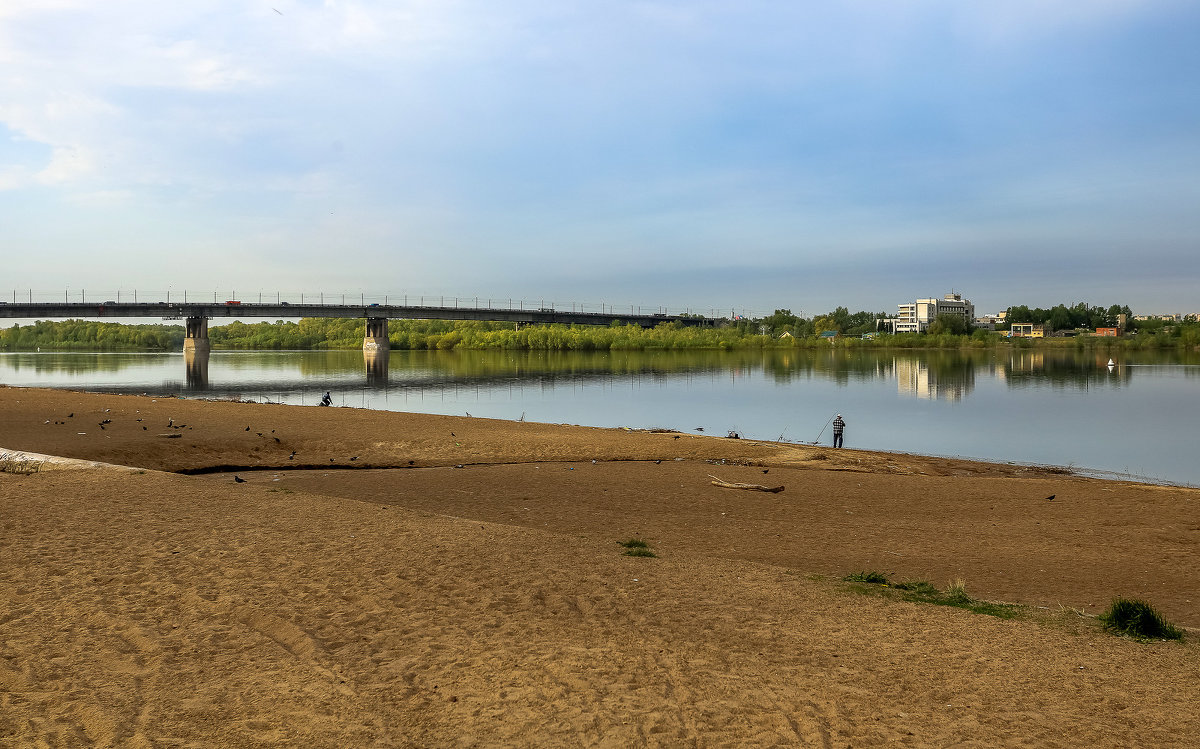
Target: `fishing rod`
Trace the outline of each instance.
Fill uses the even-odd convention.
[[[836,413],[832,415],[822,428],[816,439],[810,444],[816,445],[819,441],[824,431],[829,425],[836,416]]]

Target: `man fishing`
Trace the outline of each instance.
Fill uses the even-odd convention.
[[[837,414],[832,422],[833,432],[833,447],[840,448],[843,446],[843,433],[845,426],[845,422],[840,413]]]

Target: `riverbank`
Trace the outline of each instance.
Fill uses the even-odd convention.
[[[5,635],[0,647],[0,737],[17,742],[147,746],[201,741],[226,745],[574,745],[775,744],[1186,745],[1200,728],[1195,642],[1141,645],[1102,634],[1088,620],[1116,594],[1147,597],[1178,625],[1200,628],[1200,600],[1193,597],[1198,490],[1077,478],[1045,469],[697,436],[399,413],[0,388],[0,447],[134,467],[0,475],[0,585]],[[891,572],[895,579],[963,580],[973,597],[1025,604],[1030,615],[1014,620],[853,595],[835,580],[859,569]],[[718,488],[713,478],[786,487],[777,494]],[[657,558],[623,557],[618,540],[647,540]]]

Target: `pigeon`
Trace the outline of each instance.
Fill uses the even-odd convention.
[[[673,439],[678,440],[681,438],[679,435],[675,435],[673,438]]]
[[[703,427],[696,427],[695,430],[698,431],[704,431]]]
[[[68,413],[68,418],[73,418],[74,414],[73,412],[69,414]]]
[[[250,427],[248,426],[247,426],[244,431],[251,431]]]
[[[356,461],[358,458],[358,456],[353,456],[349,459],[352,461]]]
[[[1052,494],[1045,498],[1048,500],[1054,500],[1056,496],[1057,495]]]
[[[296,451],[292,451],[288,459],[290,460],[294,459],[295,454],[296,456]]]
[[[656,459],[654,462],[656,465],[661,464],[661,459]]]
[[[280,439],[277,437],[275,437],[273,438],[276,443],[281,443]]]
[[[239,476],[235,475],[234,477],[235,483],[244,483],[247,481]]]
[[[764,469],[763,468],[762,473],[766,474],[769,473],[769,469]]]

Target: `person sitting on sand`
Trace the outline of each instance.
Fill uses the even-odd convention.
[[[322,406],[331,406],[332,401],[330,392],[328,390],[321,399],[319,405]]]

